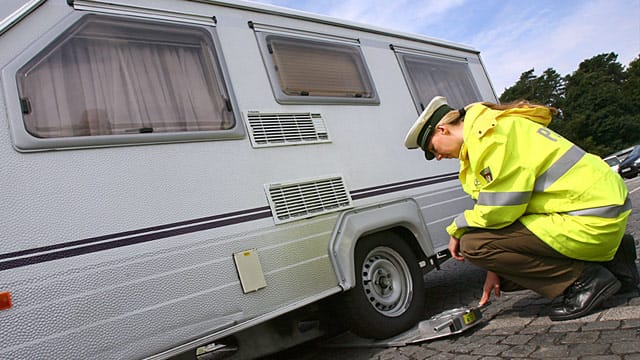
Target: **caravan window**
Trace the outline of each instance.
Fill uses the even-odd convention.
[[[198,27],[92,15],[84,17],[74,26],[59,36],[17,71],[18,90],[26,133],[38,138],[90,137],[109,136],[114,143],[153,142],[155,134],[165,134],[161,141],[198,139],[215,137],[215,133],[232,130],[236,127],[236,122],[217,56],[211,32]],[[198,132],[204,135],[183,138],[166,136],[167,133]]]
[[[418,111],[420,113],[434,96],[445,96],[452,107],[461,107],[474,102],[480,101],[480,94],[468,64],[465,59],[453,57],[439,57],[416,53],[405,53],[396,50],[397,55]]]
[[[357,43],[345,43],[264,33],[260,33],[259,37],[262,47],[264,57],[277,102],[284,103],[378,103],[373,84],[360,49]]]

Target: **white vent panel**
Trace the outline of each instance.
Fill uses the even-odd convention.
[[[352,206],[352,201],[341,176],[335,176],[335,177],[316,179],[298,182],[270,184],[265,185],[265,187],[272,211],[276,223],[281,223],[310,217],[341,210]]]
[[[315,113],[266,113],[251,111],[246,113],[246,120],[251,140],[254,147],[278,146],[320,143],[330,142],[329,136],[325,122],[321,114]]]

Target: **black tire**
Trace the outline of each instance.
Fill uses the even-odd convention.
[[[359,240],[355,250],[355,262],[356,286],[345,294],[347,315],[351,331],[364,338],[385,339],[398,334],[414,326],[423,315],[425,299],[425,288],[422,271],[419,266],[416,255],[410,247],[396,234],[389,232],[381,232],[366,237]]]

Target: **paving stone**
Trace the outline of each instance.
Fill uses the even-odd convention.
[[[495,344],[499,343],[505,339],[507,337],[504,335],[489,335],[487,336],[483,336],[478,338],[476,342],[476,343],[483,344]]]
[[[621,326],[622,329],[631,328],[640,328],[640,319],[629,319],[627,320],[623,320]]]
[[[527,308],[519,311],[518,314],[519,317],[531,319],[530,322],[537,317],[548,313],[548,310],[544,307],[535,306],[531,306]]]
[[[640,304],[636,306],[623,306],[607,309],[602,315],[602,320],[612,320],[635,319],[640,319]]]
[[[391,348],[385,350],[378,354],[377,353],[377,358],[380,360],[396,360],[411,359],[403,355],[395,348]]]
[[[461,345],[459,345],[451,351],[449,352],[460,354],[469,354],[476,350],[477,349],[482,347],[486,345],[477,342],[476,343],[472,343]]]
[[[587,356],[581,357],[581,360],[620,360],[623,358],[622,357],[614,355],[590,355],[592,356]]]
[[[438,352],[432,349],[410,346],[398,348],[399,353],[406,357],[410,359],[421,359],[436,355]]]
[[[640,341],[629,341],[627,342],[618,342],[611,344],[611,351],[615,354],[640,354]]]
[[[557,323],[549,328],[549,332],[552,333],[558,332],[561,333],[565,333],[569,332],[576,331],[581,328],[582,324],[578,323],[574,323],[562,322],[561,323]]]
[[[560,343],[560,340],[566,335],[563,333],[544,333],[542,334],[536,334],[532,340],[531,339],[530,343],[542,346],[547,346]]]
[[[511,347],[507,345],[485,345],[475,350],[470,354],[475,355],[481,355],[494,356],[498,355],[504,351],[508,350]]]
[[[567,344],[591,344],[595,342],[599,337],[600,333],[596,331],[590,332],[576,332],[568,333],[562,338],[561,342]]]
[[[519,334],[537,334],[546,333],[550,327],[549,325],[529,325],[519,331]]]
[[[473,333],[473,330],[466,333],[461,334],[454,338],[452,338],[452,342],[454,342],[457,344],[462,344],[473,343],[477,342],[478,333],[474,332]],[[485,334],[483,335],[487,335],[489,334]]]
[[[588,323],[582,326],[581,330],[583,331],[604,330],[611,330],[615,329],[619,327],[621,323],[620,321],[608,320],[610,321],[599,321],[591,323]]]
[[[501,357],[514,358],[528,358],[530,354],[534,352],[537,347],[533,345],[516,345],[505,351],[501,353]]]
[[[530,358],[538,358],[542,359],[555,358],[563,358],[569,355],[569,347],[566,345],[550,345],[548,346],[538,346],[537,350],[536,350],[530,354]]]
[[[640,337],[637,329],[627,329],[623,330],[604,331],[600,332],[600,337],[598,341],[600,343],[607,343],[629,341],[637,341]]]
[[[602,355],[606,354],[610,347],[610,344],[574,344],[570,346],[570,355],[573,356],[596,355]]]
[[[477,360],[482,359],[478,356],[464,355],[460,355],[456,354],[455,357],[456,360]],[[429,360],[433,359],[430,356]],[[425,357],[424,359],[426,359]]]
[[[501,342],[503,343],[501,344],[516,345],[521,345],[525,344],[534,337],[533,333],[528,335],[515,335],[509,336]]]
[[[454,344],[442,343],[427,343],[429,344],[424,344],[420,346],[421,348],[428,349],[438,352],[446,352],[450,350],[448,349],[453,349],[455,345]]]
[[[457,358],[459,355],[448,353],[440,353],[428,358],[430,359],[428,360],[450,360],[457,359]]]
[[[513,334],[513,329],[517,329],[522,328],[530,324],[534,319],[534,318],[530,316],[528,317],[508,317],[500,318],[500,317],[492,319],[483,329],[483,331],[488,331],[492,330],[498,333],[504,334],[507,331],[511,331],[510,334]]]
[[[460,344],[445,342],[436,343],[425,345],[423,347],[434,350],[437,352],[444,352],[457,353],[464,354],[469,353],[479,347],[480,347],[480,344],[474,343]]]

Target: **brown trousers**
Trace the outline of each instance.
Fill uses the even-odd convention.
[[[467,260],[483,269],[494,272],[500,276],[501,280],[500,287],[502,291],[512,291],[526,289],[530,289],[547,298],[553,298],[562,294],[564,290],[576,281],[583,271],[584,262],[566,257],[553,249],[537,237],[518,221],[505,228],[495,230],[487,229],[474,229],[464,234],[460,241],[460,250]]]

